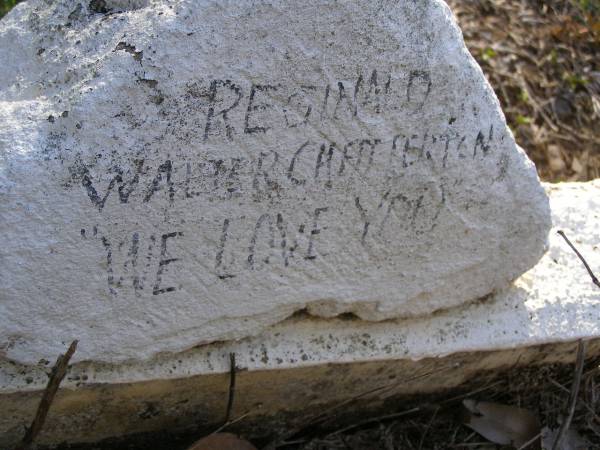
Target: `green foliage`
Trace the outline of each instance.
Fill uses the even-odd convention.
[[[566,72],[563,74],[563,78],[568,84],[572,91],[576,91],[579,87],[584,87],[590,81],[586,78],[581,76]]]
[[[574,0],[574,2],[584,13],[591,14],[600,14],[600,0]]]
[[[517,116],[516,121],[518,125],[527,125],[531,123],[532,121],[530,117],[524,116],[520,114],[518,115]]]
[[[482,52],[481,56],[483,60],[484,61],[488,61],[494,58],[497,54],[495,50],[490,47],[486,47],[486,48],[482,50]]]
[[[4,16],[11,9],[18,3],[22,0],[0,0],[0,18]]]
[[[518,99],[522,102],[526,104],[529,103],[529,96],[528,92],[524,89],[521,88],[518,95]]]
[[[558,52],[556,48],[552,48],[549,54],[549,59],[550,61],[553,65],[557,65],[558,63]]]

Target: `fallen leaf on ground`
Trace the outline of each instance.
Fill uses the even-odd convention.
[[[541,432],[541,426],[536,416],[527,410],[503,404],[467,399],[462,402],[466,409],[463,423],[490,441],[502,445],[511,445],[518,448],[535,439]],[[539,440],[526,448],[532,449],[539,448]]]
[[[240,438],[230,433],[215,433],[217,434],[212,434],[201,439],[191,446],[188,450],[257,450],[256,447],[247,441]]]

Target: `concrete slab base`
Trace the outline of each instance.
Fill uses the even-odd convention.
[[[232,419],[245,416],[233,429],[252,437],[272,436],[309,423],[323,413],[328,419],[335,415],[347,416],[358,411],[364,419],[371,412],[388,413],[398,410],[385,407],[399,404],[406,396],[437,393],[462,386],[474,379],[479,379],[492,372],[501,375],[505,372],[527,366],[574,362],[576,345],[570,343],[499,351],[455,354],[446,358],[429,358],[417,361],[403,359],[341,364],[329,364],[289,369],[239,372],[236,377],[236,391]],[[46,444],[96,442],[104,439],[164,431],[174,433],[195,430],[198,436],[212,431],[221,425],[227,405],[229,378],[226,373],[181,378],[106,385],[102,384],[88,384],[77,389],[62,389],[56,399],[39,442]],[[39,392],[28,392],[2,395],[3,416],[19,422],[1,432],[0,448],[9,448],[21,438],[40,397]],[[600,338],[588,343],[588,356],[600,356]]]
[[[216,343],[194,348],[180,354],[166,354],[149,361],[118,364],[78,363],[72,366],[53,404],[48,421],[39,439],[41,444],[57,444],[63,442],[91,442],[134,434],[202,428],[209,429],[221,421],[226,407],[229,382],[229,353],[235,353],[238,368],[235,402],[232,417],[248,414],[242,421],[257,435],[291,426],[350,399],[358,398],[361,409],[382,409],[387,401],[411,394],[431,393],[459,386],[484,371],[503,371],[522,366],[572,362],[574,358],[574,341],[580,338],[589,339],[588,358],[600,356],[600,290],[592,285],[580,262],[553,230],[550,240],[551,247],[539,264],[509,287],[479,302],[419,319],[366,322],[350,317],[325,320],[299,314],[255,337],[237,341]],[[588,183],[548,185],[555,228],[564,229],[595,269],[600,267],[600,180]],[[0,363],[0,448],[10,447],[20,439],[34,414],[52,362],[42,361],[37,366],[24,366],[5,360]]]

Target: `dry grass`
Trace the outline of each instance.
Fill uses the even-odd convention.
[[[465,40],[474,57],[478,60],[500,100],[510,126],[518,142],[527,152],[536,165],[541,178],[548,181],[583,181],[600,177],[600,0],[545,1],[525,0],[447,0],[457,17],[464,34]]]
[[[460,423],[461,400],[470,397],[512,405],[528,409],[536,415],[544,426],[557,429],[564,415],[573,373],[571,368],[563,366],[546,366],[511,371],[496,379],[490,374],[463,387],[461,391],[426,399],[418,398],[398,406],[398,410],[406,410],[420,405],[422,412],[399,419],[389,421],[384,419],[369,426],[339,434],[323,432],[304,441],[298,436],[296,444],[280,448],[291,450],[328,450],[332,449],[355,450],[412,450],[435,449],[471,449],[476,450],[510,448],[493,445]],[[600,370],[596,361],[587,365],[591,368],[584,373],[571,428],[575,430],[590,443],[590,449],[600,448]]]

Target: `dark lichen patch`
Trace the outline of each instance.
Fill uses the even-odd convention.
[[[165,99],[163,95],[155,95],[150,97],[150,101],[155,104],[157,105],[161,105],[164,101]],[[232,277],[233,277],[233,275],[229,276]]]
[[[269,358],[267,349],[265,345],[261,345],[261,359],[260,359],[263,364],[267,364],[269,362]]]
[[[80,19],[82,15],[82,12],[83,8],[81,4],[77,4],[77,6],[69,13],[68,17],[67,17],[69,21],[75,21]]]
[[[91,0],[88,7],[90,11],[95,12],[93,13],[105,14],[109,13],[111,11],[107,4],[105,0]]]
[[[143,57],[143,51],[137,51],[135,46],[126,43],[122,41],[117,44],[117,45],[114,50],[114,51],[118,51],[123,50],[131,54],[136,61],[141,62]]]
[[[137,83],[146,86],[155,92],[149,96],[150,101],[156,105],[160,105],[164,102],[165,98],[164,94],[161,90],[157,88],[158,84],[158,80],[142,78],[137,79]]]
[[[145,402],[145,408],[138,415],[142,420],[146,420],[156,416],[160,415],[160,412],[155,404],[151,402]]]
[[[141,78],[137,80],[140,83],[148,86],[149,87],[154,89],[158,85],[158,81],[153,79],[149,79]]]

